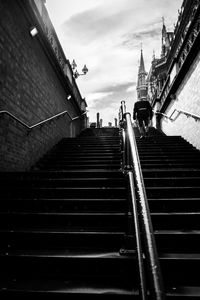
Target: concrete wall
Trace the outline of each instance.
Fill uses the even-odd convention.
[[[171,115],[175,108],[183,110],[196,115],[200,115],[200,52],[199,52],[193,63],[187,73],[179,88],[176,93],[176,99],[171,102],[165,113],[169,116]],[[184,114],[180,114],[173,122],[162,117],[161,126],[161,130],[168,135],[180,135],[197,148],[200,149],[200,121],[196,121],[192,117],[188,117]],[[177,117],[174,114],[173,117]]]
[[[31,25],[34,25],[18,0],[12,0],[6,1],[0,0],[0,102],[0,111],[4,110],[8,111],[27,124],[32,125],[63,111],[68,110],[72,118],[82,113],[78,108],[77,103],[73,103],[73,100],[68,101],[66,97],[68,90],[67,84],[59,73],[59,69],[51,59],[51,56],[47,55],[47,51],[38,36],[32,37],[29,32]],[[8,171],[18,170],[27,170],[46,152],[63,137],[68,137],[77,135],[80,131],[82,126],[80,118],[72,123],[70,119],[67,115],[31,131],[30,132],[17,122],[13,120],[7,115],[1,113],[0,118],[0,169]]]

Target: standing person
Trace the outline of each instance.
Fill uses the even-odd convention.
[[[144,138],[147,137],[148,133],[150,120],[151,120],[153,115],[152,108],[148,100],[142,99],[141,99],[136,102],[135,101],[133,112],[133,120],[137,120],[138,126],[139,126],[139,130],[141,135],[140,138]]]

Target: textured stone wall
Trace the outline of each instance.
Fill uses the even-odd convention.
[[[181,109],[190,113],[200,116],[200,51],[187,73],[185,77],[176,94],[176,99],[171,102],[165,113],[170,116],[174,109]],[[176,113],[171,117],[175,118],[173,122],[163,118],[161,123],[161,127],[164,133],[168,135],[180,135],[197,148],[200,149],[200,121],[196,121],[192,117],[188,117],[184,114],[180,114],[176,119]]]
[[[37,35],[33,38],[29,32],[31,26],[33,25],[19,4],[17,0],[10,0],[8,1],[0,0],[0,111],[4,110],[8,111],[27,124],[32,125],[43,120],[51,117],[67,109],[73,118],[81,113],[74,104],[66,99],[67,89],[63,82],[59,77],[52,62],[46,52]],[[29,131],[5,114],[0,114],[0,166],[1,170],[11,171],[16,170],[27,170],[48,150],[63,137],[75,136],[80,130],[81,125],[79,120],[71,123],[69,116],[62,117],[36,129]]]

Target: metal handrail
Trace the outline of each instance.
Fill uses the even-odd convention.
[[[139,273],[140,283],[140,287],[141,299],[143,300],[147,300],[147,291],[144,264],[142,246],[141,236],[141,232],[139,223],[137,201],[135,192],[135,188],[133,175],[133,171],[131,167],[131,165],[129,161],[129,147],[127,138],[128,138],[125,128],[124,119],[126,111],[125,101],[122,101],[121,104],[119,112],[119,123],[121,128],[122,134],[122,167],[125,174],[128,175],[130,191],[130,196],[132,212],[134,220],[136,243],[138,262]]]
[[[171,119],[171,117],[165,114],[158,111],[153,110],[154,114],[156,115],[160,115],[170,120],[171,121],[173,121],[173,119]]]
[[[146,282],[145,271],[143,258],[142,243],[140,233],[141,232],[140,229],[138,213],[137,201],[135,191],[135,187],[134,183],[133,172],[129,170],[128,172],[128,176],[130,185],[130,191],[132,203],[133,212],[135,229],[136,240],[137,250],[138,263],[140,280],[141,299],[143,300],[147,300],[148,299]]]
[[[144,237],[146,246],[147,261],[149,265],[149,269],[151,273],[151,276],[153,288],[152,290],[154,294],[154,299],[158,300],[165,299],[165,297],[162,279],[157,251],[156,246],[152,223],[146,193],[142,172],[137,147],[136,141],[133,130],[132,126],[130,112],[125,114],[127,126],[127,130],[129,138],[131,154],[133,161],[136,185],[138,192],[139,199],[139,204],[141,208],[141,220],[144,227]]]
[[[51,117],[39,122],[35,124],[30,126],[8,111],[4,110],[2,110],[1,112],[0,110],[0,114],[6,114],[10,116],[11,118],[15,120],[19,123],[25,127],[29,130],[33,129],[48,122],[60,117],[66,114],[68,115],[71,120],[72,121],[73,121],[79,118],[83,115],[87,113],[85,112],[79,116],[72,118],[67,110],[66,110]]]
[[[170,116],[167,115],[158,111],[154,111],[155,114],[158,114],[163,116],[171,121],[175,121],[180,114],[183,114],[187,116],[187,117],[191,117],[195,119],[195,121],[199,121],[200,120],[200,116],[189,112],[185,111],[181,109],[174,109]],[[171,117],[173,116],[175,112],[179,113],[173,118]]]
[[[127,131],[127,135],[129,142],[131,155],[133,164],[135,181],[138,197],[141,215],[141,223],[143,227],[144,231],[143,236],[144,236],[144,240],[146,247],[146,255],[147,263],[149,268],[151,281],[151,288],[153,295],[153,299],[158,300],[164,300],[165,296],[162,276],[160,268],[159,260],[157,251],[153,229],[149,208],[147,200],[146,192],[143,178],[136,141],[131,121],[131,117],[130,113],[123,113],[123,106],[126,105],[122,103],[122,115],[126,122]],[[137,200],[136,199],[132,199],[133,203]]]
[[[191,117],[195,119],[195,121],[200,120],[200,116],[189,112],[185,111],[181,109],[174,109],[173,113],[169,116],[172,117],[172,116],[176,110],[179,114],[183,114],[187,116],[187,117]]]

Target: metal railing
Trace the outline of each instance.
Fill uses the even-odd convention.
[[[140,227],[138,215],[139,215],[138,210],[136,196],[135,191],[135,187],[133,175],[132,168],[131,164],[128,158],[129,158],[129,151],[130,149],[127,137],[127,135],[125,127],[125,123],[123,119],[123,115],[125,115],[126,110],[125,103],[123,100],[122,103],[119,115],[119,123],[121,127],[122,133],[122,165],[124,173],[128,176],[130,192],[130,197],[133,217],[135,229],[135,234],[137,251],[138,265],[139,272],[140,286],[140,298],[143,300],[147,300],[148,298],[148,293],[147,291],[146,280],[144,262],[143,257],[142,244],[140,232],[141,232]]]
[[[1,112],[0,110],[0,115],[5,114],[7,115],[19,123],[26,128],[26,129],[31,130],[45,124],[46,123],[58,118],[67,114],[71,120],[72,121],[73,121],[79,118],[85,114],[87,113],[85,112],[79,116],[72,118],[68,111],[66,110],[51,117],[41,121],[33,125],[29,125],[25,123],[25,122],[21,120],[17,117],[8,111],[4,110],[2,110]]]
[[[139,157],[136,141],[132,125],[130,113],[126,113],[125,101],[122,101],[121,106],[121,112],[122,120],[120,120],[123,132],[123,163],[125,163],[124,169],[127,169],[129,180],[133,209],[134,222],[136,234],[137,251],[139,268],[141,291],[141,297],[143,300],[147,298],[146,281],[144,269],[144,263],[143,254],[145,257],[145,261],[148,269],[150,282],[150,292],[154,300],[165,300],[165,295],[162,276],[160,266],[155,240],[151,218],[146,193]],[[144,251],[142,250],[141,243],[142,239],[143,239],[145,247]],[[138,218],[140,215],[140,221],[142,232],[142,238],[141,237],[141,232]],[[137,194],[136,198],[135,190]]]
[[[181,113],[182,114],[183,114],[187,116],[188,117],[192,117],[192,118],[196,120],[194,121],[200,121],[200,116],[189,112],[185,111],[181,109],[174,109],[172,113],[171,112],[170,116],[167,115],[158,111],[154,111],[155,114],[160,115],[170,120],[171,121],[175,121]],[[177,114],[174,118],[173,116],[177,111]]]

